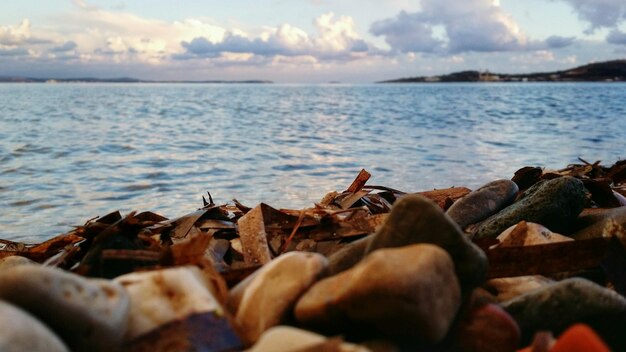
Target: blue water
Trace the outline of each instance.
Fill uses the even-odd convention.
[[[380,184],[411,192],[453,186],[476,187],[495,178],[510,178],[517,168],[531,164],[559,169],[581,157],[611,163],[626,156],[626,84],[585,84],[444,84],[422,85],[257,85],[99,84],[0,84],[0,238],[38,241],[67,231],[93,217],[113,211],[152,210],[169,217],[180,216],[201,206],[201,196],[209,190],[218,204],[235,198],[250,207],[262,201],[277,207],[301,208],[319,200],[327,191],[345,189],[362,167],[374,174],[369,184]]]

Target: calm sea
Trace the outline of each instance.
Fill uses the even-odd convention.
[[[590,161],[601,160],[608,164],[626,156],[626,84],[584,84],[295,85],[167,84],[0,84],[0,238],[37,241],[71,230],[71,226],[115,210],[152,210],[171,218],[182,215],[202,206],[201,196],[209,190],[218,204],[236,199],[251,207],[262,201],[277,207],[298,208],[311,205],[328,191],[345,189],[362,167],[374,174],[369,184],[385,185],[409,192],[453,186],[475,187],[498,178],[510,178],[515,170],[528,164],[558,169],[582,157]]]

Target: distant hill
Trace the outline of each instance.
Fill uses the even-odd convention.
[[[547,72],[523,74],[508,74],[474,71],[463,71],[445,75],[412,77],[383,81],[377,83],[420,83],[443,82],[526,82],[582,82],[586,81],[590,82],[607,81],[626,81],[626,60],[614,60],[605,62],[593,63],[562,71]]]
[[[105,79],[88,77],[80,78],[39,78],[15,76],[0,76],[0,83],[263,83],[268,84],[274,82],[263,80],[244,80],[240,81],[218,80],[204,80],[200,81],[182,80],[143,80],[127,77]]]

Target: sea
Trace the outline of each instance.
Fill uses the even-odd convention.
[[[626,83],[517,83],[322,85],[245,84],[159,84],[69,83],[65,84],[0,84],[0,238],[26,242],[39,242],[68,231],[94,217],[114,211],[151,210],[172,219],[202,207],[202,196],[209,192],[218,205],[236,200],[251,207],[263,202],[275,207],[297,209],[312,206],[328,192],[344,190],[363,167],[373,175],[367,184],[382,185],[409,192],[459,186],[474,188],[498,178],[509,178],[522,166],[539,166],[557,170],[582,159],[591,162],[601,160],[606,166],[626,157]]]

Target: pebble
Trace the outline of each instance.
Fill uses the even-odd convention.
[[[499,302],[507,301],[528,292],[530,292],[555,282],[556,281],[540,275],[527,275],[529,276],[524,276],[492,279],[486,282],[486,286],[497,293],[496,297]]]
[[[302,252],[288,252],[276,258],[258,270],[254,274],[238,284],[230,291],[227,306],[235,318],[235,322],[239,328],[240,334],[244,341],[250,344],[254,343],[264,331],[272,327],[286,323],[293,311],[294,306],[303,293],[320,278],[327,266],[327,260],[322,254]]]
[[[581,181],[573,177],[566,176],[539,182],[526,191],[524,197],[487,219],[479,226],[475,235],[476,238],[493,238],[498,236],[506,229],[522,221],[538,223],[558,232],[567,232],[569,225],[574,223],[576,218],[584,208],[587,201],[584,185]]]
[[[559,334],[574,323],[586,323],[594,329],[616,350],[626,350],[626,336],[623,331],[626,324],[626,298],[609,289],[605,288],[585,279],[579,278],[571,278],[552,284],[502,303],[503,308],[518,322],[522,331],[523,340],[528,343],[536,331],[547,330]]]
[[[360,261],[365,255],[366,250],[374,235],[370,235],[347,244],[339,250],[328,257],[328,271],[329,275],[335,275],[350,268]]]
[[[330,343],[327,337],[308,331],[289,326],[277,326],[271,328],[264,333],[255,345],[250,348],[247,352],[264,352],[268,351],[277,352],[286,352],[309,351],[323,350],[324,344]],[[348,343],[341,341],[337,341],[337,343],[332,345],[332,351],[339,352],[369,352],[370,350],[362,346]]]
[[[20,256],[8,256],[1,259],[0,260],[0,271],[23,265],[27,265],[32,264],[38,265],[37,263],[27,258]]]
[[[487,261],[485,253],[468,239],[455,222],[450,219],[435,203],[419,195],[407,195],[396,201],[386,221],[378,232],[373,237],[366,251],[368,253],[380,248],[399,247],[417,243],[429,243],[439,246],[447,251],[453,259],[458,278],[464,290],[473,288],[484,282],[487,269]]]
[[[7,352],[20,352],[24,351],[35,352],[67,352],[69,351],[62,341],[46,326],[25,311],[0,300],[0,351]]]
[[[577,220],[580,223],[585,223],[588,225],[571,235],[574,239],[581,240],[602,237],[605,229],[610,222],[613,222],[625,228],[626,228],[626,206],[615,208],[605,211],[600,214],[589,215]]]
[[[130,273],[118,277],[113,280],[125,288],[130,297],[130,314],[128,328],[126,334],[127,340],[131,340],[167,323],[183,319],[193,314],[210,312],[219,315],[223,315],[224,310],[209,288],[209,283],[204,277],[201,271],[196,267],[187,266],[151,271]]]
[[[88,279],[59,269],[33,265],[22,265],[7,271],[0,272],[0,298],[20,307],[38,318],[55,331],[72,350],[83,350],[106,351],[114,350],[120,346],[127,326],[129,307],[129,296],[120,285],[107,280],[97,279]]]
[[[445,213],[462,228],[464,228],[471,224],[477,223],[496,213],[513,202],[519,189],[516,183],[510,180],[502,179],[504,180],[498,180],[488,183],[455,202]]]
[[[398,248],[377,250],[371,253],[351,269],[320,281],[308,290],[297,303],[295,310],[296,319],[302,324],[316,328],[344,331],[362,328],[369,330],[373,329],[387,336],[394,338],[422,343],[437,343],[445,336],[456,314],[461,302],[460,286],[454,272],[454,264],[447,252],[437,246],[429,244],[418,244]]]
[[[519,345],[521,336],[520,329],[515,320],[499,306],[495,304],[485,304],[473,308],[466,316],[461,319],[456,329],[457,346],[460,351],[467,352],[512,352],[516,351]]]
[[[574,241],[574,239],[551,231],[547,228],[539,224],[524,221],[520,221],[519,223],[510,227],[497,237],[500,242],[496,247],[509,247],[526,246],[561,242]]]

